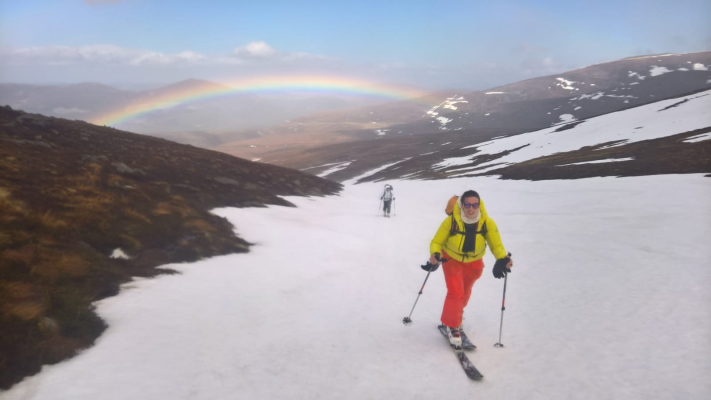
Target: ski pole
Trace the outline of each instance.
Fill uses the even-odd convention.
[[[376,215],[376,217],[380,215],[380,211],[382,203],[382,198],[379,202],[378,211]]]
[[[419,292],[415,302],[411,311],[408,317],[404,317],[403,320],[403,324],[408,325],[412,323],[411,316],[419,299],[419,298],[422,293],[429,276],[433,269],[432,265],[428,260],[427,265],[429,266],[427,275]],[[443,262],[445,262],[449,260],[445,258],[441,258],[437,265],[438,266]],[[435,268],[434,268],[435,271],[437,269]]]
[[[503,323],[503,319],[505,308],[505,298],[507,283],[508,273],[506,273],[505,276],[505,280],[503,292],[503,295],[501,311],[501,318],[500,327],[499,342],[498,342],[493,346],[499,348],[505,347],[504,346],[501,342],[502,331]],[[508,253],[509,258],[511,255],[511,253]]]
[[[396,213],[396,203],[394,197],[393,200],[393,210],[394,216],[398,215]]]

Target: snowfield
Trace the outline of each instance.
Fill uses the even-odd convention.
[[[49,367],[0,395],[4,400],[245,399],[703,399],[711,398],[711,249],[708,245],[711,229],[711,180],[699,174],[532,182],[483,178],[394,182],[394,218],[375,217],[383,182],[347,186],[341,195],[324,198],[287,198],[298,207],[226,208],[213,211],[233,221],[240,236],[255,244],[249,253],[223,256],[188,264],[168,265],[183,274],[136,280],[123,286],[120,295],[97,302],[98,312],[110,325],[94,346],[71,360]],[[412,317],[414,323],[406,328],[401,321],[409,313],[426,274],[419,266],[427,259],[430,239],[445,216],[443,210],[449,197],[471,188],[478,190],[499,227],[505,244],[516,262],[509,278],[502,341],[506,347],[497,350],[503,281],[492,278],[493,256],[485,255],[486,270],[476,285],[464,321],[465,330],[479,348],[468,356],[486,377],[478,383],[468,380],[437,327],[446,291],[441,268],[431,275]]]
[[[502,163],[517,163],[557,153],[577,150],[585,146],[593,146],[608,142],[622,141],[626,144],[669,136],[711,126],[711,91],[705,91],[691,95],[657,102],[584,120],[579,124],[568,130],[559,131],[560,124],[552,127],[529,133],[502,138],[464,147],[461,149],[477,148],[480,152],[471,154],[468,159],[475,155],[492,154],[519,149],[507,155],[484,163],[478,164],[476,168]],[[467,164],[464,157],[446,159],[438,164],[440,166]],[[576,121],[571,114],[563,114],[559,118],[567,122]]]

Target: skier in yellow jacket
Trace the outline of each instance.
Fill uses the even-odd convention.
[[[450,341],[455,348],[461,348],[461,329],[463,310],[467,305],[475,281],[481,276],[484,266],[483,259],[487,244],[497,260],[492,273],[497,278],[503,278],[509,271],[513,264],[502,243],[496,223],[488,215],[477,191],[468,190],[454,204],[451,214],[441,224],[430,245],[430,265],[437,265],[441,257],[448,259],[442,265],[448,290],[440,322],[447,327]]]

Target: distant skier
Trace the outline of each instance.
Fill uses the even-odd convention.
[[[391,204],[393,200],[395,200],[392,186],[388,184],[385,185],[383,196],[382,194],[381,199],[383,202],[383,213],[385,217],[390,217]]]
[[[468,190],[459,197],[453,197],[445,210],[449,215],[441,224],[430,245],[430,264],[436,267],[441,257],[449,259],[442,264],[447,288],[447,293],[440,322],[446,327],[451,344],[456,348],[462,347],[461,329],[463,311],[469,300],[474,283],[481,276],[484,267],[483,258],[487,243],[497,260],[492,272],[496,278],[503,278],[510,270],[513,264],[502,243],[495,221],[488,216],[480,197],[476,191]]]

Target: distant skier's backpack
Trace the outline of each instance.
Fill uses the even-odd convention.
[[[448,201],[445,209],[445,213],[451,217],[450,235],[459,234],[465,234],[465,232],[460,231],[456,220],[453,214],[454,208],[460,196],[454,195]],[[481,227],[481,230],[475,233],[485,235],[487,232],[486,223],[485,221]]]

